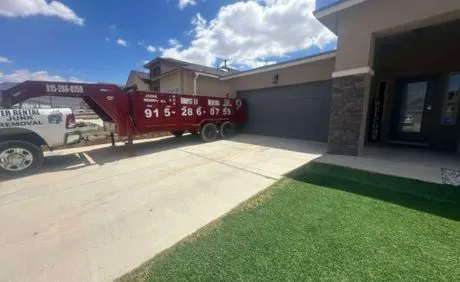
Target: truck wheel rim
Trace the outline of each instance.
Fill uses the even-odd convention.
[[[225,126],[224,125],[223,131],[223,135],[226,136],[231,135],[232,131],[232,128],[230,124],[229,124]]]
[[[206,128],[205,127],[205,131],[204,133],[207,139],[211,140],[215,138],[216,133],[214,129],[210,127]]]
[[[8,148],[0,153],[0,166],[4,169],[10,171],[20,171],[26,169],[32,165],[33,161],[33,157],[32,153],[28,150],[23,148]]]

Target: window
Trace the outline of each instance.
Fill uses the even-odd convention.
[[[151,69],[151,78],[154,78],[161,75],[161,69],[158,65],[158,67],[155,67]]]
[[[444,101],[442,110],[441,123],[443,125],[455,125],[456,123],[460,98],[460,73],[453,73],[449,75],[447,90],[444,97]]]

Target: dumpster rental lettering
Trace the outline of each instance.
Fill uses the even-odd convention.
[[[158,97],[157,95],[152,94],[148,94],[144,96],[143,101],[147,103],[157,103],[159,102]]]
[[[0,128],[4,128],[17,127],[25,126],[44,125],[40,120],[35,120],[33,116],[39,116],[40,114],[38,110],[34,109],[18,109],[16,110],[0,110],[0,117],[5,117],[7,118],[0,123]]]
[[[144,116],[147,118],[158,118],[163,117],[168,118],[172,117],[177,113],[170,108],[167,107],[162,110],[155,108],[152,109],[147,107],[144,111]],[[195,108],[194,107],[182,106],[180,110],[180,115],[183,117],[197,116],[201,116],[207,113],[205,108],[199,106]],[[209,110],[209,115],[214,116],[220,116],[218,115],[228,116],[232,115],[232,109],[228,107],[225,107],[222,109],[218,107],[211,107]]]

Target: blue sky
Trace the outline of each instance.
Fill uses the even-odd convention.
[[[0,0],[0,32],[2,39],[0,46],[0,82],[28,79],[45,79],[124,83],[131,69],[141,70],[144,61],[160,56],[168,56],[214,66],[219,64],[222,59],[228,59],[235,68],[246,69],[291,59],[335,48],[335,38],[310,16],[313,9],[337,1],[334,0],[302,0],[255,0],[251,1],[199,0],[61,0],[53,3],[47,0],[30,0],[24,4],[12,4],[8,1]]]

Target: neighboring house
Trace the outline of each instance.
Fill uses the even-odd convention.
[[[150,91],[155,90],[150,88],[150,84],[151,82],[149,78],[149,73],[137,71],[132,70],[129,75],[128,79],[125,86],[127,87],[135,85],[137,85],[137,89],[141,91]],[[160,89],[155,89],[158,90]]]
[[[3,82],[1,83],[0,84],[0,91],[3,90],[9,89],[10,88],[16,85],[18,83],[10,82]]]
[[[150,90],[168,93],[186,94],[206,96],[227,97],[231,96],[231,90],[228,83],[220,79],[238,72],[238,71],[228,68],[221,68],[219,69],[190,63],[169,58],[156,58],[143,66],[149,70],[150,76]]]

